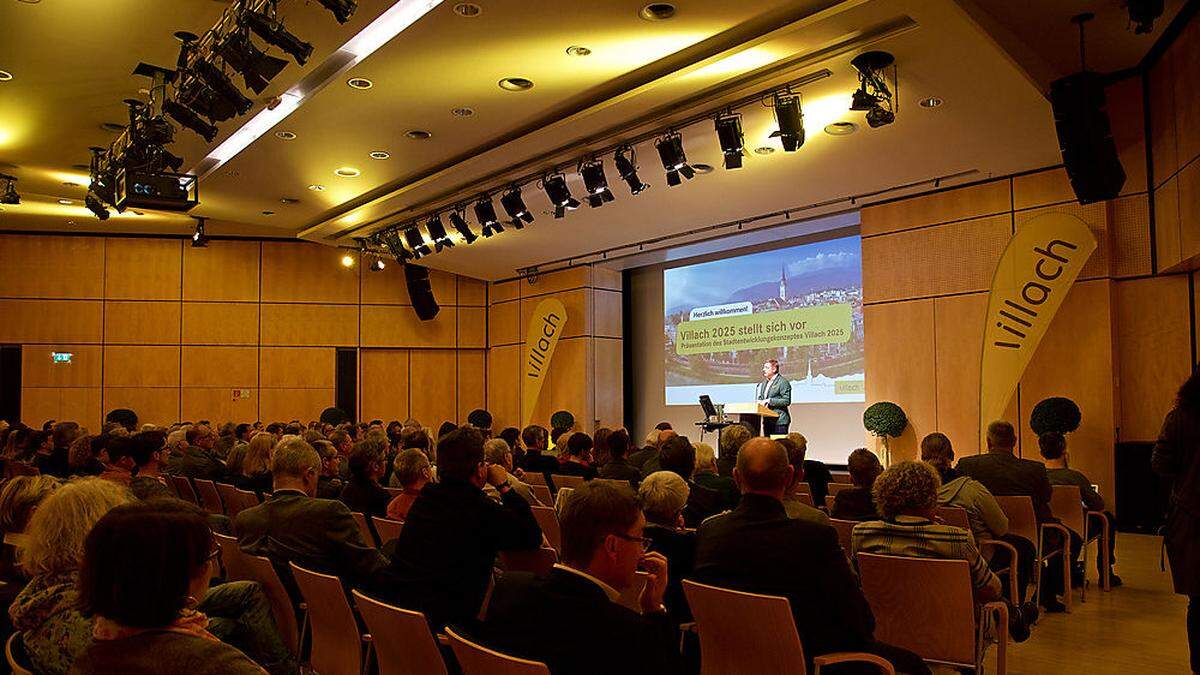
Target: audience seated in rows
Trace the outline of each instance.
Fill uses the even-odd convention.
[[[526,451],[520,467],[526,472],[551,473],[558,468],[558,461],[547,454],[548,442],[548,433],[545,428],[537,425],[529,425],[522,431],[521,435]]]
[[[1086,510],[1096,512],[1108,522],[1109,533],[1109,565],[1115,564],[1115,544],[1116,538],[1115,517],[1105,509],[1105,500],[1094,488],[1090,479],[1082,473],[1069,467],[1069,455],[1066,438],[1063,434],[1056,432],[1048,432],[1039,436],[1038,440],[1040,453],[1046,461],[1047,474],[1051,485],[1062,485],[1075,486],[1079,488],[1083,505]],[[1077,533],[1071,532],[1071,554],[1073,563],[1072,586],[1082,585],[1085,572],[1079,558],[1083,541]],[[1121,585],[1121,578],[1110,571],[1110,584]],[[1103,573],[1103,559],[1097,554],[1096,563],[1098,572]]]
[[[432,468],[427,456],[418,449],[412,448],[400,452],[394,462],[394,474],[402,489],[402,493],[396,496],[389,502],[386,512],[387,517],[394,520],[402,521],[406,519],[409,510],[426,484],[432,481]]]
[[[524,475],[522,470],[514,468],[514,461],[513,454],[506,441],[501,438],[493,438],[486,441],[484,445],[485,461],[503,467],[508,474],[508,480],[513,490],[528,502],[532,506],[546,506],[535,496],[531,487],[519,477]],[[501,496],[494,486],[488,484],[484,486],[484,493],[490,498],[498,502],[502,502]]]
[[[992,494],[983,484],[967,476],[960,474],[951,466],[954,460],[954,450],[948,437],[936,431],[923,438],[920,445],[921,459],[937,470],[942,482],[939,492],[939,505],[962,508],[966,512],[975,543],[1005,538],[1009,529],[1008,519]]]
[[[586,433],[576,432],[567,437],[565,443],[565,452],[560,452],[560,463],[553,473],[560,475],[582,476],[587,481],[597,476],[597,470],[591,465],[592,461],[593,440]]]
[[[353,512],[361,513],[368,517],[385,517],[392,497],[380,483],[385,473],[385,457],[388,447],[383,441],[370,437],[355,444],[349,460],[350,476],[339,497]]]
[[[504,440],[508,445],[513,455],[514,466],[521,467],[523,464],[523,459],[525,454],[525,450],[521,442],[521,430],[515,427],[507,427],[499,433],[497,437]]]
[[[631,446],[630,434],[622,428],[615,430],[607,436],[606,443],[609,460],[600,466],[597,476],[606,479],[630,481],[631,485],[635,485],[641,478],[641,472],[626,458]]]
[[[136,498],[142,500],[158,497],[169,497],[173,494],[167,485],[163,472],[166,452],[164,446],[166,436],[160,431],[142,431],[132,437],[133,445],[131,449],[131,455],[138,474],[129,482],[129,488]]]
[[[321,463],[316,496],[323,499],[338,499],[346,483],[339,474],[341,458],[333,443],[327,440],[316,440],[311,444],[318,454]]]
[[[824,507],[828,493],[828,486],[832,479],[832,474],[823,462],[807,458],[807,448],[808,442],[805,436],[798,432],[792,432],[787,435],[788,439],[799,447],[802,454],[806,457],[803,461],[804,480],[809,486],[815,505]]]
[[[702,583],[752,593],[787,597],[810,670],[812,657],[838,651],[865,651],[879,655],[893,664],[899,672],[925,674],[931,672],[918,655],[874,640],[874,617],[832,527],[788,516],[783,500],[794,485],[795,469],[781,443],[765,438],[754,438],[740,447],[734,475],[743,496],[735,510],[706,520],[699,528],[693,579]]]
[[[679,434],[670,429],[657,430],[657,437],[643,449],[636,452],[629,456],[629,461],[640,470],[643,477],[661,469],[659,465],[659,456],[661,449],[666,442]]]
[[[34,459],[34,464],[42,474],[52,475],[64,479],[70,476],[69,457],[69,448],[71,444],[81,433],[81,427],[75,422],[58,422],[52,427],[48,444],[44,443],[40,446]]]
[[[225,476],[225,465],[211,453],[216,439],[211,429],[204,425],[195,425],[185,431],[186,446],[177,453],[174,449],[168,463],[168,473],[195,478],[218,480]]]
[[[750,431],[746,426],[739,423],[727,427],[721,431],[718,444],[719,450],[719,457],[716,461],[719,476],[731,477],[739,450],[752,437]]]
[[[804,482],[804,454],[805,450],[790,438],[780,438],[777,442],[785,451],[791,473],[789,483],[782,501],[786,514],[790,518],[803,520],[826,526],[832,526],[828,515],[813,505],[806,503],[798,494],[800,484]]]
[[[632,490],[622,485],[591,482],[576,489],[561,511],[562,564],[557,564],[545,578],[522,572],[507,572],[496,582],[478,637],[485,645],[504,653],[546,663],[554,675],[617,673],[625,675],[674,675],[680,672],[677,626],[662,604],[669,581],[668,563],[661,553],[646,552],[645,521]],[[648,573],[646,585],[638,599],[641,615],[617,603],[620,593],[631,586],[639,566]]]
[[[492,437],[493,416],[486,410],[482,409],[475,409],[468,414],[467,419],[467,423],[476,429],[484,439],[486,441]]]
[[[836,519],[862,521],[878,519],[878,515],[872,493],[872,488],[876,479],[883,471],[882,465],[875,454],[864,448],[858,448],[848,456],[848,470],[854,487],[841,490],[835,497],[830,513],[831,517]]]
[[[268,433],[260,433],[253,437],[244,452],[239,458],[241,462],[236,466],[229,466],[224,478],[240,489],[254,492],[261,496],[271,492],[272,484],[272,478],[270,469],[273,450],[276,442],[275,435]]]
[[[686,529],[683,514],[690,492],[688,483],[675,472],[664,470],[652,474],[641,482],[638,492],[639,502],[646,520],[644,535],[649,541],[649,549],[663,554],[668,561],[669,581],[664,601],[668,611],[677,622],[691,621],[691,615],[682,588],[681,579],[690,576],[694,565],[696,542],[695,531]]]
[[[694,444],[696,456],[696,469],[692,479],[695,484],[716,491],[721,494],[727,508],[734,508],[740,499],[740,493],[734,480],[728,476],[723,476],[719,474],[714,448],[707,443],[700,442]]]
[[[688,499],[682,511],[685,526],[695,528],[706,518],[731,508],[733,504],[727,503],[720,492],[698,485],[691,480],[696,468],[696,456],[694,447],[686,437],[674,436],[665,442],[659,452],[659,463],[662,471],[670,471],[681,477],[689,488]]]

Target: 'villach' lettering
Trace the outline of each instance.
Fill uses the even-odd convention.
[[[558,330],[561,319],[556,313],[550,313],[544,318],[542,330],[543,336],[539,338],[535,347],[529,354],[527,364],[529,368],[528,377],[535,378],[541,373],[542,368],[545,364],[546,353],[550,348],[550,340]]]
[[[1032,251],[1038,256],[1033,272],[1037,279],[1028,281],[1021,290],[1019,301],[1007,298],[1004,302],[1005,308],[998,311],[999,316],[996,325],[1016,338],[1017,342],[995,340],[994,345],[998,347],[1014,349],[1020,348],[1022,340],[1027,337],[1025,330],[1033,327],[1032,320],[1037,319],[1039,315],[1036,308],[1045,303],[1051,293],[1051,287],[1038,281],[1053,281],[1062,275],[1064,266],[1071,261],[1065,256],[1078,249],[1077,245],[1056,239],[1049,242],[1044,249],[1035,247]],[[1068,250],[1056,250],[1056,246],[1061,247]]]

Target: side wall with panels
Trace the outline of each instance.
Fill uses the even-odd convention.
[[[445,420],[464,421],[468,412],[487,403],[487,283],[433,271],[431,280],[442,311],[433,322],[420,322],[412,311],[402,270],[393,265],[381,272],[342,268],[339,250],[303,242],[214,239],[207,248],[192,248],[182,239],[0,234],[0,342],[23,345],[22,418],[32,424],[47,419],[74,419],[95,428],[107,409],[130,406],[147,422],[312,419],[335,400],[335,350],[348,347],[359,351],[359,418],[403,419],[410,415],[433,427]],[[74,354],[70,365],[51,363],[53,350]]]

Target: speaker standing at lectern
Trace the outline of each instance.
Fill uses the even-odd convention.
[[[762,369],[764,380],[759,383],[757,391],[757,401],[780,415],[773,420],[764,416],[762,420],[764,436],[779,435],[787,434],[790,423],[788,408],[791,402],[791,386],[789,381],[779,374],[779,364],[777,360],[771,359],[764,363]]]

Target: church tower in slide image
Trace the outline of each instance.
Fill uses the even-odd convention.
[[[779,282],[779,299],[781,304],[787,302],[787,289],[786,270],[785,266],[781,265],[781,274]]]

